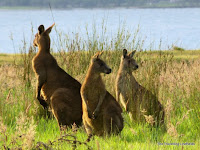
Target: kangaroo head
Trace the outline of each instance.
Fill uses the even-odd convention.
[[[137,70],[139,66],[138,65],[133,57],[136,51],[136,50],[133,51],[128,54],[127,55],[127,51],[125,48],[123,51],[123,56],[121,58],[121,65],[123,65],[123,68],[130,71]]]
[[[92,57],[91,62],[92,65],[95,72],[109,74],[111,73],[111,70],[104,61],[100,59],[101,54],[102,56],[103,50],[102,52],[98,52]]]
[[[50,49],[50,40],[49,33],[50,33],[52,29],[55,24],[54,22],[54,24],[45,30],[44,25],[40,25],[38,28],[38,32],[35,36],[35,38],[33,42],[33,44],[35,47],[39,47],[45,49]]]

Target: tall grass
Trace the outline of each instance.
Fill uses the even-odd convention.
[[[166,114],[165,118],[166,132],[159,128],[153,128],[147,124],[137,124],[129,119],[127,113],[123,113],[125,127],[120,135],[102,138],[95,136],[93,140],[89,143],[84,143],[87,138],[87,135],[82,127],[73,132],[70,128],[64,133],[60,133],[56,120],[53,118],[47,118],[44,111],[35,98],[35,84],[36,80],[32,70],[31,61],[33,57],[36,53],[36,49],[24,39],[24,44],[20,50],[20,54],[10,55],[0,55],[0,59],[8,60],[5,62],[0,60],[0,86],[0,148],[3,149],[64,149],[92,149],[146,149],[147,147],[150,149],[198,149],[200,142],[200,77],[199,79],[200,71],[199,67],[200,63],[200,51],[141,51],[144,41],[139,35],[139,28],[133,33],[129,32],[123,24],[119,29],[118,33],[111,38],[107,36],[106,22],[103,19],[100,33],[97,32],[97,25],[94,24],[91,32],[86,25],[85,36],[88,38],[83,38],[79,33],[75,33],[71,36],[58,33],[58,42],[56,48],[51,50],[59,65],[68,73],[77,79],[82,83],[86,73],[91,57],[96,51],[105,50],[104,54],[102,58],[113,70],[112,74],[103,76],[106,85],[106,89],[115,97],[115,93],[114,84],[122,53],[123,47],[131,50],[138,49],[135,58],[139,64],[139,69],[133,73],[139,83],[158,96],[165,109]],[[168,145],[165,143],[195,143],[195,145]],[[162,146],[157,143],[164,143]]]

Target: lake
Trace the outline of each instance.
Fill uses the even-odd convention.
[[[85,29],[87,24],[89,31],[92,31],[92,25],[95,23],[97,26],[97,33],[99,29],[100,31],[103,19],[106,23],[107,35],[111,37],[116,34],[119,28],[125,23],[125,28],[131,32],[135,32],[139,24],[140,30],[139,34],[145,41],[143,49],[163,49],[161,50],[167,49],[173,44],[180,47],[187,49],[200,49],[200,8],[193,8],[171,9],[135,9],[117,8],[115,9],[83,9],[61,10],[52,10],[52,14],[50,10],[15,10],[0,9],[0,25],[1,29],[0,40],[0,53],[17,53],[21,47],[23,47],[23,42],[25,38],[27,45],[31,44],[33,39],[32,28],[33,26],[33,33],[35,34],[39,25],[44,23],[45,27],[52,25],[51,24],[55,21],[57,29],[60,32],[68,34],[75,33],[82,33],[82,37],[84,38]],[[53,39],[58,36],[54,29],[51,34],[51,38]],[[160,41],[162,41],[160,48]]]

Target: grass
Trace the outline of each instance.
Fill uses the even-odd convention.
[[[35,78],[32,70],[30,73],[30,85],[27,84],[28,79],[24,77],[23,71],[25,67],[21,59],[25,56],[19,55],[0,54],[0,60],[7,60],[0,63],[1,76],[0,81],[1,85],[0,116],[1,120],[0,133],[0,146],[2,149],[11,148],[34,149],[38,146],[37,142],[41,142],[50,148],[57,149],[73,149],[73,143],[69,141],[73,137],[68,137],[66,134],[74,135],[81,143],[77,145],[77,149],[85,149],[89,148],[96,149],[146,149],[147,147],[150,149],[199,149],[200,139],[200,114],[200,107],[199,103],[200,93],[199,64],[200,51],[164,51],[162,52],[157,51],[153,52],[140,52],[136,54],[136,58],[140,65],[140,69],[134,74],[139,82],[143,85],[149,88],[150,80],[156,81],[160,84],[158,88],[153,84],[150,88],[155,88],[151,91],[157,92],[158,96],[166,111],[166,119],[167,131],[157,128],[152,128],[146,124],[136,124],[130,120],[127,114],[123,113],[125,125],[121,135],[102,138],[95,136],[91,142],[84,145],[87,135],[82,127],[75,132],[69,129],[64,133],[60,133],[56,120],[52,117],[47,119],[43,110],[36,100],[34,95],[35,87]],[[86,52],[82,51],[78,52],[65,53],[65,64],[61,65],[68,72],[81,82],[83,81],[88,65],[90,56],[95,52]],[[104,76],[107,89],[115,96],[113,83],[115,79],[122,51],[106,51],[103,58],[113,70],[113,74]],[[58,53],[53,53],[59,62],[63,61]],[[195,143],[195,145],[179,145],[183,143]],[[178,145],[166,145],[171,143],[180,144]],[[41,144],[39,148],[46,149]],[[157,143],[164,143],[162,146]],[[155,66],[160,69],[158,71]]]
[[[57,34],[58,41],[56,47],[57,49],[51,50],[58,63],[64,70],[82,83],[85,77],[91,57],[97,50],[105,50],[102,59],[112,68],[113,72],[109,75],[103,75],[107,90],[115,97],[115,91],[114,84],[122,53],[122,49],[125,47],[129,50],[138,49],[135,58],[139,65],[139,69],[133,73],[139,83],[157,95],[160,101],[163,105],[166,113],[165,118],[166,130],[159,128],[154,128],[147,124],[138,124],[130,120],[127,113],[123,113],[125,127],[119,136],[99,137],[95,136],[92,141],[86,143],[87,136],[82,126],[79,128],[68,129],[64,132],[60,132],[57,122],[53,116],[48,117],[47,113],[43,109],[35,98],[35,91],[36,79],[31,66],[31,61],[36,53],[36,49],[31,46],[27,47],[26,40],[23,47],[18,54],[0,54],[0,143],[0,149],[78,149],[82,150],[89,149],[121,150],[138,149],[200,149],[200,77],[199,79],[200,71],[199,67],[200,63],[200,50],[188,51],[189,50],[147,51],[142,51],[141,49],[144,42],[140,36],[138,39],[138,29],[133,35],[122,27],[114,37],[110,39],[105,35],[106,29],[103,21],[102,30],[99,36],[94,25],[92,37],[86,27],[86,40],[81,39],[81,35],[75,34],[71,37],[61,34]]]

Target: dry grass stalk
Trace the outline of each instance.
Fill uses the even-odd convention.
[[[155,121],[153,116],[151,115],[144,115],[146,122],[150,124],[152,127],[154,125]]]
[[[84,145],[86,146],[88,150],[89,150],[93,149],[85,142],[78,141],[76,136],[71,134],[64,134],[62,135],[57,139],[53,141],[49,141],[49,143],[48,144],[43,142],[37,142],[36,148],[40,149],[41,147],[45,147],[43,148],[53,150],[53,146],[58,144],[60,143],[67,142],[67,143],[72,145],[72,148],[73,150],[77,148],[78,145]]]

